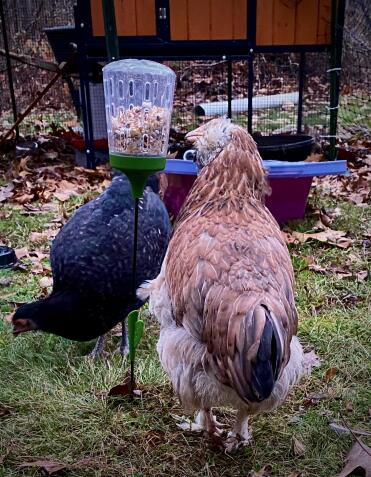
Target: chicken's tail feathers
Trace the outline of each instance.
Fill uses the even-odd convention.
[[[276,320],[273,314],[268,309],[264,308],[265,314],[265,324],[261,336],[259,345],[255,357],[251,363],[251,390],[257,401],[261,401],[266,399],[271,395],[282,368],[283,361],[284,361],[282,335]]]
[[[251,308],[249,312],[238,316],[231,314],[227,322],[218,318],[209,322],[212,328],[208,333],[210,337],[207,344],[208,351],[205,364],[219,381],[235,390],[242,400],[248,403],[264,401],[270,397],[290,357],[290,345],[292,334],[287,316],[281,309],[282,316],[276,315],[273,311],[263,304],[257,304]],[[225,310],[223,316],[226,317]]]

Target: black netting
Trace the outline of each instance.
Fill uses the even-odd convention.
[[[371,2],[368,0],[349,0],[347,4],[344,28],[343,50],[341,84],[341,93],[339,115],[339,125],[340,129],[350,130],[350,132],[357,132],[357,130],[369,130],[371,126]]]

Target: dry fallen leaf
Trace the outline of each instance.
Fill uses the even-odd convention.
[[[353,241],[349,238],[345,237],[346,233],[345,231],[340,231],[329,229],[323,230],[325,231],[314,233],[305,233],[294,231],[284,233],[284,237],[288,244],[289,243],[305,242],[308,240],[315,240],[337,246],[341,248],[347,248],[352,245]]]
[[[337,278],[341,279],[353,277],[352,273],[344,269],[332,265],[325,268],[321,266],[316,263],[312,263],[308,265],[308,269],[321,274],[328,276],[336,275]]]
[[[324,158],[323,154],[313,153],[306,158],[304,162],[320,162],[324,160]]]
[[[324,393],[320,394],[317,394],[313,393],[307,396],[306,396],[303,403],[305,407],[309,407],[314,405],[323,400],[325,400],[329,398],[329,395]]]
[[[368,270],[363,270],[365,271],[361,271],[357,273],[357,280],[360,282],[366,280],[368,278],[368,274],[369,274]]]
[[[17,196],[14,200],[18,203],[20,204],[24,204],[30,202],[33,198],[34,200],[34,194],[26,194],[28,193]]]
[[[47,232],[32,232],[29,237],[29,239],[32,243],[36,243],[40,244],[44,243],[48,241],[48,236]]]
[[[0,187],[0,202],[3,202],[10,198],[14,195],[14,191],[13,193],[15,187],[13,183],[11,182],[6,185],[2,187]]]
[[[303,475],[302,472],[298,471],[294,471],[292,472],[287,476],[290,477],[301,477]]]
[[[29,253],[27,248],[23,247],[24,248],[15,249],[15,252],[18,259],[24,258],[24,257],[28,256],[28,252]]]
[[[55,475],[60,472],[65,470],[69,467],[65,464],[59,463],[59,462],[44,460],[37,460],[39,461],[29,462],[24,463],[20,465],[19,464],[19,468],[23,468],[36,467],[43,471],[47,476],[50,476]]]
[[[292,452],[294,456],[300,457],[304,455],[306,450],[306,448],[303,442],[302,442],[294,436],[293,435],[291,444],[292,446]]]
[[[40,279],[39,284],[42,288],[46,288],[51,286],[53,285],[53,281],[52,277],[45,276]]]
[[[344,468],[336,477],[348,477],[353,474],[356,469],[363,472],[364,477],[371,477],[371,448],[367,446],[360,440],[355,443],[348,454],[345,460],[346,464]]]
[[[10,413],[10,409],[4,405],[3,406],[0,402],[0,419],[4,417],[9,415]]]
[[[351,433],[358,435],[367,436],[367,437],[371,436],[371,432],[364,430],[355,428],[351,428],[343,426],[335,422],[330,422],[329,426],[332,430],[339,434],[353,434]]]
[[[117,385],[111,388],[107,396],[110,397],[129,396],[131,395],[131,391],[135,383],[132,383],[130,373],[127,373],[122,384]],[[133,389],[133,393],[135,396],[139,396],[142,394],[140,390]]]
[[[55,192],[54,196],[60,201],[63,202],[69,199],[73,194],[73,192],[71,191],[61,191],[59,192]]]
[[[327,369],[324,376],[326,381],[330,382],[329,381],[339,372],[339,369],[336,367],[332,367],[328,369]]]
[[[265,465],[265,466],[258,471],[259,472],[251,471],[249,472],[247,476],[248,477],[269,477],[271,476],[272,468],[270,465]]]

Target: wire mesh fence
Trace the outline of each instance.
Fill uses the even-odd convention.
[[[297,131],[299,100],[299,71],[300,53],[261,54],[255,56],[253,66],[254,73],[252,130],[263,134],[282,133],[292,133]],[[228,62],[224,60],[216,60],[204,61],[176,61],[166,63],[177,72],[177,85],[174,105],[173,126],[184,131],[192,128],[204,119],[228,114]],[[303,111],[302,130],[307,133],[324,134],[328,131],[329,79],[327,71],[329,67],[329,53],[306,53],[305,77],[303,95]],[[232,61],[232,120],[247,128],[248,85],[249,66],[247,60]]]
[[[42,62],[55,64],[54,56],[44,32],[44,28],[65,24],[73,24],[73,1],[69,0],[2,0],[5,20],[5,24],[11,58],[11,70],[13,79],[17,113],[22,112],[53,77],[55,73],[46,69]],[[20,129],[23,134],[32,134],[49,129],[51,123],[62,123],[74,118],[73,104],[69,90],[66,84],[61,78],[45,97],[38,104],[31,115],[23,122]],[[0,125],[6,129],[13,121],[10,93],[4,49],[4,38],[2,28],[0,24],[0,107],[1,114]],[[25,58],[33,60],[33,65],[23,63]]]
[[[349,0],[347,6],[344,28],[342,68],[341,85],[342,83],[339,114],[339,128],[354,131],[371,129],[371,13],[371,2],[368,0]]]
[[[17,57],[27,57],[56,64],[44,28],[73,24],[73,0],[2,0],[9,46],[12,56],[11,60],[17,111],[21,112],[37,95],[39,90],[49,82],[54,73],[36,65],[26,64]],[[270,54],[255,54],[253,66],[254,72],[252,129],[262,134],[293,133],[297,131],[299,110],[298,95],[301,53],[282,53]],[[370,19],[371,3],[367,0],[348,0],[344,33],[342,82],[339,121],[340,129],[370,128],[371,107],[370,102]],[[168,63],[177,73],[177,86],[174,104],[173,126],[176,130],[185,132],[205,120],[216,115],[227,114],[226,105],[228,98],[228,61],[214,59],[199,61],[173,61]],[[329,134],[329,74],[330,60],[328,52],[306,53],[302,111],[302,132],[318,136]],[[64,80],[60,79],[52,89],[39,103],[32,113],[22,124],[21,133],[32,134],[49,131],[51,124],[67,127],[78,123],[69,88]],[[232,61],[231,79],[232,113],[233,120],[246,127],[248,122],[247,104],[249,69],[248,60]],[[1,31],[0,38],[0,127],[5,130],[13,121],[6,64],[4,54],[3,36]],[[212,113],[200,115],[204,104],[212,106]],[[102,116],[104,122],[104,110],[100,116],[99,106],[93,107],[96,120]],[[282,101],[277,103],[277,98],[283,94]],[[259,103],[259,98],[265,98],[263,104]]]

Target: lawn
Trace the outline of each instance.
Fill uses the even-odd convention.
[[[330,427],[331,422],[354,429],[370,431],[371,395],[371,337],[370,284],[364,272],[368,269],[370,208],[314,195],[311,201],[313,207],[340,208],[331,224],[332,229],[345,231],[352,242],[346,249],[316,241],[289,245],[296,274],[300,337],[307,350],[314,349],[320,360],[320,366],[314,368],[311,375],[305,378],[279,410],[254,419],[252,423],[253,439],[250,445],[236,455],[228,456],[212,448],[201,435],[183,431],[177,427],[173,415],[180,416],[182,411],[160,366],[155,350],[158,327],[145,311],[146,331],[138,352],[138,385],[144,394],[133,403],[125,399],[112,401],[107,398],[107,392],[114,385],[120,383],[129,365],[116,352],[119,338],[114,336],[109,339],[106,358],[93,361],[86,357],[94,343],[76,343],[57,337],[35,333],[13,338],[9,322],[0,319],[0,477],[41,475],[37,467],[20,468],[20,464],[43,460],[61,463],[67,467],[65,474],[72,477],[155,476],[226,476],[269,475],[283,477],[334,477],[344,465],[344,458],[355,440],[349,432],[337,433]],[[1,209],[0,242],[31,251],[41,249],[32,239],[32,232],[43,232],[61,212],[59,204],[40,214],[24,215],[23,206],[5,203]],[[47,291],[40,284],[41,273],[33,273],[30,265],[26,270],[0,270],[1,317],[13,311],[15,304],[35,299]],[[312,231],[317,219],[315,215],[308,215],[307,219],[290,224],[291,229],[303,232]],[[84,196],[64,202],[64,214],[68,214],[83,200]],[[231,423],[234,415],[229,409],[220,409],[217,414],[221,421]],[[362,436],[364,442],[371,446],[371,438]],[[40,260],[47,271],[47,258]],[[266,465],[266,473],[256,473]]]

